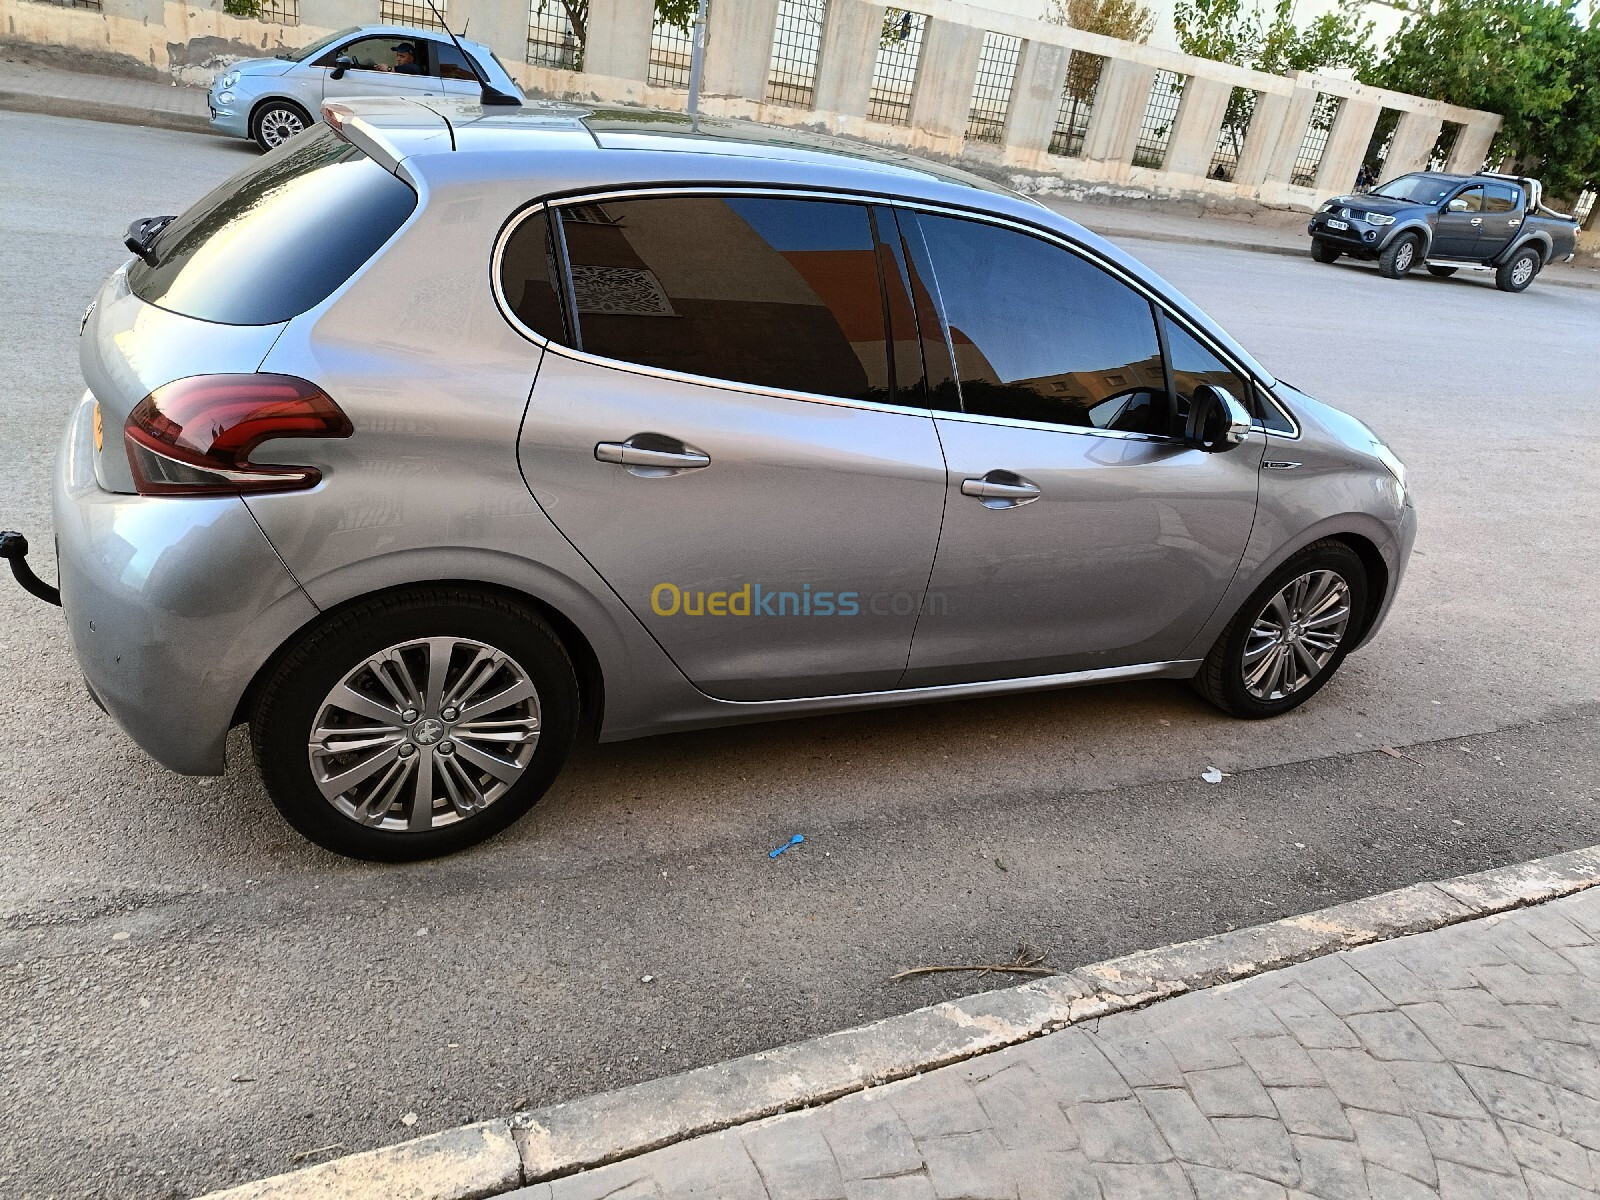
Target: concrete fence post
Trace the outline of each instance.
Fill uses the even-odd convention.
[[[860,0],[829,0],[822,34],[813,105],[817,111],[856,117],[866,116],[885,12],[885,6]]]
[[[1342,102],[1317,172],[1316,187],[1319,192],[1331,195],[1347,193],[1353,189],[1382,108],[1377,102],[1346,98]]]
[[[530,8],[527,0],[451,0],[443,9],[445,18],[451,30],[460,35],[464,26],[469,27],[470,39],[488,45],[507,63],[526,63]],[[550,0],[554,4],[559,4],[559,0]]]
[[[1131,163],[1140,126],[1148,105],[1157,69],[1128,59],[1107,58],[1104,64],[1085,138],[1083,156],[1084,160],[1127,164]]]
[[[1442,127],[1442,119],[1436,114],[1417,111],[1403,111],[1387,154],[1382,174],[1385,180],[1425,168]]]
[[[1193,176],[1207,176],[1216,150],[1220,130],[1234,89],[1230,84],[1192,74],[1185,86],[1169,143],[1164,169],[1174,173]]]
[[[1491,145],[1501,123],[1499,118],[1486,115],[1470,120],[1459,134],[1445,165],[1445,170],[1453,173],[1472,174],[1484,169]]]
[[[1263,183],[1288,186],[1292,178],[1294,166],[1314,112],[1317,95],[1316,89],[1297,82],[1289,96],[1280,132],[1267,163]]]
[[[375,24],[379,21],[380,5],[379,0],[299,0],[299,18],[302,25],[333,31],[354,25]],[[447,10],[453,28],[460,28],[455,24],[454,15]]]
[[[584,62],[585,72],[640,82],[647,81],[654,11],[654,0],[590,0]]]
[[[709,5],[703,86],[705,95],[746,99],[759,102],[765,99],[779,0],[715,0]]]
[[[1003,137],[1003,149],[1031,156],[1044,154],[1048,149],[1059,112],[1069,64],[1070,51],[1066,46],[1030,40],[1024,43],[1019,59]]]
[[[912,127],[940,138],[963,138],[966,130],[985,32],[980,28],[930,17],[925,26],[920,68],[913,92],[909,122]]]
[[[1235,185],[1254,188],[1265,182],[1272,157],[1284,132],[1284,128],[1291,107],[1290,96],[1277,93],[1258,93],[1253,109],[1234,176]]]

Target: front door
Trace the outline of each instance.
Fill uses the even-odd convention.
[[[950,469],[943,533],[904,684],[920,686],[1020,677],[1177,659],[1214,610],[1236,570],[1254,519],[1264,433],[1226,451],[1203,452],[1180,439],[1190,397],[1201,382],[1223,387],[1249,405],[1249,383],[1197,339],[1171,321],[1165,326],[1176,398],[1171,394],[1156,312],[1143,296],[1101,267],[1059,246],[1017,231],[953,218],[918,217],[948,327],[964,411],[935,419]]]
[[[1478,242],[1483,221],[1484,189],[1480,185],[1465,189],[1449,200],[1439,217],[1428,257],[1467,260],[1476,259]]]
[[[522,471],[541,506],[697,687],[718,698],[749,701],[887,689],[900,681],[934,553],[944,501],[945,468],[931,416],[892,374],[886,318],[917,357],[908,299],[897,293],[886,308],[873,217],[865,204],[700,194],[570,204],[550,226],[538,215],[519,225],[502,255],[501,292],[526,325],[575,349],[544,352],[520,442]],[[571,286],[566,318],[548,280],[564,249]]]
[[[346,97],[381,95],[442,95],[442,87],[431,60],[431,43],[428,39],[398,35],[358,37],[318,57],[317,66],[324,78],[323,95],[324,100]],[[339,79],[332,78],[337,58],[349,58],[354,65],[346,68]]]

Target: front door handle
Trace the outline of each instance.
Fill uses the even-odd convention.
[[[711,461],[708,455],[675,439],[658,434],[637,434],[622,442],[602,442],[595,445],[594,454],[595,460],[624,466],[633,474],[643,477],[657,477],[709,466]]]
[[[987,508],[1010,508],[1029,503],[1039,498],[1040,490],[1037,485],[1011,472],[996,470],[981,478],[967,478],[962,481],[960,489],[963,495],[978,498]]]
[[[1472,218],[1470,223],[1474,226],[1479,226],[1482,222],[1482,218]]]

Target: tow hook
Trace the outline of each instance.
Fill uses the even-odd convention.
[[[48,603],[57,606],[61,606],[61,597],[59,589],[46,583],[36,575],[26,560],[29,549],[28,541],[22,533],[14,531],[2,531],[0,535],[0,557],[9,560],[12,572],[20,585],[31,594]]]

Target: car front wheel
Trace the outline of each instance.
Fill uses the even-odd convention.
[[[1521,292],[1529,286],[1542,265],[1541,255],[1531,247],[1518,252],[1496,269],[1496,285],[1500,290],[1510,292]]]
[[[1419,260],[1419,241],[1415,235],[1405,234],[1398,238],[1383,250],[1379,257],[1379,272],[1386,277],[1396,279],[1405,276]]]
[[[567,756],[577,729],[579,696],[574,669],[558,637],[536,613],[501,597],[450,586],[414,588],[356,603],[310,631],[284,656],[260,691],[251,722],[253,755],[269,796],[287,821],[310,840],[338,854],[378,861],[411,861],[451,853],[497,833],[523,815],[549,788]]]
[[[1344,542],[1328,539],[1311,544],[1284,564],[1246,601],[1223,632],[1192,682],[1198,693],[1226,712],[1243,718],[1263,718],[1286,713],[1306,701],[1328,682],[1359,635],[1367,602],[1367,576],[1360,559]]]
[[[309,114],[300,106],[287,101],[268,101],[254,116],[254,138],[263,151],[270,151],[296,136],[314,123]]]

